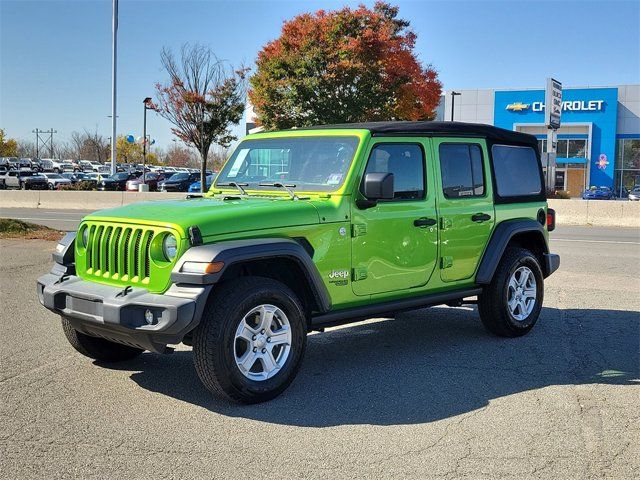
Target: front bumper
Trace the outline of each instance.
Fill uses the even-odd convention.
[[[167,344],[176,344],[181,342],[185,335],[196,327],[200,320],[211,285],[173,285],[165,294],[153,294],[142,288],[129,288],[126,292],[121,288],[85,281],[78,276],[57,274],[55,267],[52,272],[37,279],[37,292],[41,304],[51,311],[67,318],[78,331],[93,336],[159,353],[165,352]],[[144,316],[148,309],[153,315],[153,320],[150,325]]]

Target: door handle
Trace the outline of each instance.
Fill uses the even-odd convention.
[[[471,218],[473,222],[477,222],[479,223],[490,220],[491,216],[487,214],[482,213],[473,214]]]
[[[414,226],[419,227],[425,227],[432,226],[436,225],[437,221],[435,219],[429,218],[420,218],[413,221]]]

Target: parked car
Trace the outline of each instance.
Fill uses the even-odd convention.
[[[69,185],[73,182],[61,174],[55,173],[41,173],[40,175],[45,177],[49,188],[52,190],[57,189],[61,186],[65,185]]]
[[[174,175],[177,173],[173,171],[165,171],[163,174],[163,179],[159,181],[157,187],[157,191],[164,191],[164,183]]]
[[[114,175],[107,177],[100,181],[98,181],[97,188],[102,191],[111,190],[120,191],[124,191],[126,188],[127,181],[132,180],[138,178],[138,173],[131,173],[121,172]]]
[[[164,180],[164,176],[153,172],[149,172],[144,175],[145,179],[144,183],[148,185],[150,191],[157,191],[159,181]],[[139,191],[139,185],[143,184],[143,176],[141,175],[136,178],[126,181],[126,191]]]
[[[42,305],[62,318],[62,329],[71,346],[100,365],[135,358],[146,350],[169,354],[181,341],[193,347],[194,365],[199,378],[211,393],[237,402],[256,403],[277,397],[292,383],[304,356],[308,332],[373,317],[393,316],[398,312],[443,304],[454,306],[476,304],[480,319],[489,332],[502,337],[520,337],[533,330],[542,309],[545,279],[559,268],[560,258],[549,251],[548,237],[555,224],[555,212],[548,208],[536,136],[484,125],[455,122],[378,122],[249,135],[242,140],[213,183],[222,193],[221,197],[137,203],[90,214],[56,247],[52,272],[37,279],[37,295]],[[263,163],[273,151],[287,152],[289,179],[274,178],[281,170],[281,156]],[[357,361],[369,383],[375,383],[379,370]],[[538,333],[556,335],[548,329]]]
[[[173,175],[167,180],[163,182],[162,187],[162,191],[175,192],[187,192],[190,185],[194,182],[199,179],[199,173],[178,172]]]
[[[80,175],[82,174],[78,172],[73,173],[67,172],[61,174],[61,176],[67,179],[73,184],[78,183],[80,180],[79,174]]]
[[[611,188],[604,186],[598,187],[592,186],[583,192],[582,198],[586,200],[609,200],[613,198],[614,194]]]
[[[38,162],[40,169],[41,172],[54,172],[54,165],[52,160],[50,159],[39,159]]]
[[[17,157],[5,157],[8,167],[9,170],[14,169],[14,170],[18,170],[20,169],[19,160]]]
[[[73,172],[74,168],[72,161],[66,161],[55,159],[42,159],[43,165],[47,165],[46,166],[43,171],[50,171],[54,173]]]
[[[102,175],[98,173],[93,172],[87,173],[81,172],[82,177],[80,177],[82,181],[86,181],[95,182],[96,185],[104,179],[109,178],[109,176],[107,175]]]
[[[34,166],[34,165],[31,158],[19,158],[18,162],[19,166],[20,169],[27,170],[37,170]]]
[[[199,180],[190,185],[188,191],[189,192],[200,192],[201,190],[201,181]],[[213,181],[215,177],[214,175],[207,175],[205,179],[205,192],[209,190]]]
[[[632,190],[629,192],[628,197],[629,201],[640,201],[640,186],[634,186]]]
[[[25,190],[38,189],[48,189],[48,184],[46,178],[36,172],[28,170],[14,170],[7,170],[2,177],[7,188],[17,188]]]

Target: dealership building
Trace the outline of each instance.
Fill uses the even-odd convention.
[[[607,186],[622,194],[636,185],[640,185],[640,85],[622,85],[618,86],[563,88],[561,127],[558,131],[556,179],[555,183],[556,189],[566,191],[571,197],[579,196],[584,189],[590,186]],[[536,135],[542,152],[546,151],[547,131],[544,122],[545,89],[535,88],[514,89],[448,90],[443,96],[437,115],[438,120],[451,120],[453,102],[453,117],[455,121],[483,123]]]

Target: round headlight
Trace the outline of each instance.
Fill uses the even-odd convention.
[[[163,240],[163,252],[166,259],[170,261],[174,259],[176,255],[177,251],[177,241],[174,235],[168,233]]]
[[[88,246],[89,238],[89,228],[87,227],[85,227],[82,233],[82,246],[86,248]]]

